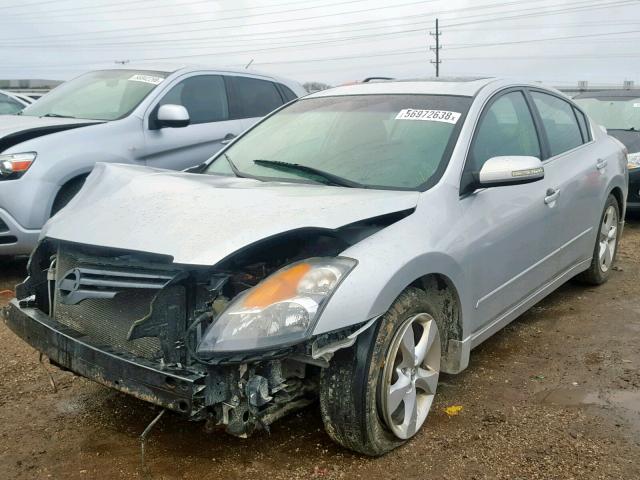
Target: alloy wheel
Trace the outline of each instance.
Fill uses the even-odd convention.
[[[599,247],[598,251],[599,259],[599,264],[602,272],[606,272],[611,268],[615,254],[616,244],[617,246],[618,222],[618,215],[617,211],[613,205],[609,205],[605,212],[599,234]]]
[[[420,428],[426,419],[435,395],[440,369],[441,348],[438,328],[432,316],[422,313],[407,319],[398,330],[389,348],[382,377],[381,401],[384,418],[388,427],[398,438],[407,439],[413,436]]]

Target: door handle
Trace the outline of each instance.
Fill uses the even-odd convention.
[[[560,190],[558,189],[549,188],[546,192],[546,195],[544,199],[545,204],[549,205],[556,201],[560,194]]]
[[[221,141],[220,143],[224,145],[225,145],[231,142],[231,141],[237,136],[231,133],[228,133]]]
[[[598,159],[596,164],[596,168],[599,170],[600,170],[604,169],[607,165],[607,160],[602,159]]]

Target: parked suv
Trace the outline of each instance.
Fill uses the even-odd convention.
[[[0,116],[0,256],[28,253],[34,248],[42,225],[76,194],[96,162],[119,163],[181,170],[202,163],[224,145],[267,113],[306,92],[301,86],[291,81],[243,72],[209,70],[204,68],[154,69],[134,69],[128,68],[89,72],[60,86],[16,115]]]
[[[627,193],[626,155],[622,146],[597,127],[563,94],[537,85],[487,79],[465,81],[367,83],[323,91],[293,102],[264,119],[200,168],[199,174],[121,165],[97,165],[80,194],[44,227],[42,238],[29,263],[29,278],[17,288],[7,314],[7,326],[61,367],[196,420],[206,420],[242,437],[319,398],[326,433],[343,446],[370,455],[382,455],[415,435],[427,419],[441,372],[458,373],[468,366],[471,350],[572,277],[597,286],[611,276]]]

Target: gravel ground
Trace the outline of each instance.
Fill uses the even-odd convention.
[[[640,479],[640,221],[629,221],[620,248],[617,268],[608,284],[592,289],[569,283],[472,352],[471,366],[458,376],[442,376],[436,401],[424,428],[409,444],[380,459],[363,458],[335,446],[324,433],[317,405],[273,425],[271,436],[262,433],[244,441],[221,433],[206,434],[200,424],[185,423],[172,414],[165,415],[154,430],[147,445],[147,469],[141,469],[138,436],[156,413],[154,407],[49,366],[59,390],[54,393],[37,353],[0,324],[0,452],[0,478],[7,479],[58,478],[62,479],[123,478],[183,479],[307,478],[384,480],[437,478],[458,479]],[[24,262],[0,262],[0,290],[12,288],[24,273]],[[448,417],[445,407],[462,406],[458,415]]]

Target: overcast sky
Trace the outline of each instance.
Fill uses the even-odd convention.
[[[0,0],[0,78],[34,78],[67,79],[87,70],[112,66],[116,60],[134,63],[182,63],[241,68],[252,62],[249,68],[289,77],[302,82],[316,80],[336,85],[370,76],[415,77],[432,75],[434,54],[428,49],[436,44],[428,34],[435,31],[434,20],[439,16],[442,33],[441,75],[496,75],[541,80],[559,86],[587,79],[591,83],[619,84],[628,79],[640,84],[640,0],[475,0],[127,0]]]

